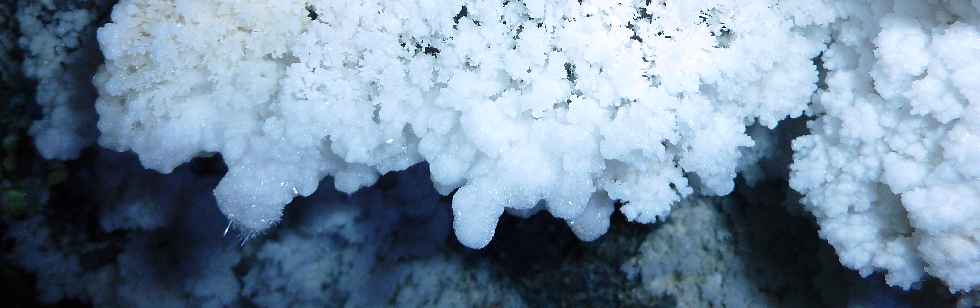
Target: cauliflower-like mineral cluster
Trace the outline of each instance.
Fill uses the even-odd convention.
[[[697,191],[712,196],[731,192],[743,149],[754,146],[744,127],[757,122],[772,128],[782,118],[801,115],[817,85],[818,73],[813,61],[829,40],[828,32],[817,26],[833,20],[799,0],[779,5],[770,1],[705,1],[697,3],[630,1],[567,2],[559,1],[407,1],[166,1],[126,0],[115,6],[111,22],[98,31],[107,64],[97,76],[100,144],[115,150],[136,152],[146,167],[165,172],[203,153],[220,153],[230,170],[215,190],[221,210],[240,228],[260,232],[279,221],[284,206],[297,196],[311,195],[323,177],[332,175],[336,188],[349,193],[373,183],[379,175],[426,161],[439,192],[453,193],[454,225],[458,239],[469,247],[484,247],[492,238],[497,220],[506,209],[524,212],[541,208],[569,222],[580,237],[590,240],[605,232],[615,199],[626,204],[620,209],[630,220],[647,223],[666,216],[675,202]]]
[[[911,289],[927,275],[941,279],[953,291],[970,291],[980,286],[980,62],[980,0],[748,0],[654,1],[298,0],[121,0],[96,35],[106,63],[95,73],[97,132],[84,80],[92,76],[85,45],[100,16],[87,8],[107,5],[102,1],[21,1],[16,7],[25,76],[38,81],[37,100],[42,116],[30,131],[40,152],[45,158],[72,159],[97,135],[102,147],[136,153],[144,167],[167,173],[197,157],[220,155],[228,170],[213,192],[220,210],[236,228],[253,235],[281,222],[285,205],[314,193],[322,181],[347,194],[373,184],[384,174],[424,165],[437,193],[452,196],[452,218],[457,240],[476,249],[491,242],[499,218],[504,212],[524,216],[543,210],[566,222],[579,239],[592,240],[604,234],[616,209],[632,222],[650,223],[665,219],[675,205],[702,196],[724,196],[732,191],[737,174],[749,184],[772,174],[755,164],[762,158],[778,157],[790,187],[801,193],[803,207],[816,218],[821,234],[835,249],[842,263],[866,276],[881,271],[891,285]],[[101,224],[105,230],[164,227],[176,210],[172,208],[122,206],[105,210]],[[294,265],[274,263],[281,249],[271,245],[258,254],[269,270],[290,271]],[[808,122],[805,133],[776,128],[786,117]],[[249,287],[282,287],[257,278]],[[800,134],[789,148],[775,143]],[[11,35],[2,35],[0,45],[11,49]],[[3,67],[17,61],[5,52]]]
[[[889,284],[908,288],[926,273],[944,280],[952,290],[968,290],[980,285],[980,61],[980,1],[871,1],[850,7],[847,19],[832,26],[835,39],[821,57],[827,70],[826,87],[817,94],[812,108],[817,118],[809,123],[810,134],[794,141],[791,186],[806,195],[802,202],[816,217],[821,227],[820,234],[834,246],[843,264],[867,275],[877,270],[886,271]]]
[[[96,93],[89,80],[99,64],[100,58],[95,48],[87,48],[96,44],[94,33],[99,6],[106,7],[106,1],[51,1],[19,0],[17,4],[17,19],[21,35],[18,43],[24,52],[22,68],[25,76],[37,82],[35,100],[41,108],[42,117],[32,124],[30,131],[39,152],[44,158],[64,160],[77,158],[82,149],[94,143],[97,135],[95,128],[96,116],[91,107],[91,99]]]

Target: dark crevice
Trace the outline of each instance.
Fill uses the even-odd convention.
[[[313,6],[307,6],[306,9],[308,13],[307,16],[309,19],[314,21],[318,20],[319,15],[318,14]]]
[[[460,19],[464,17],[467,17],[468,15],[467,7],[465,6],[466,5],[462,6],[460,10],[453,18],[453,20],[454,24],[458,24]]]

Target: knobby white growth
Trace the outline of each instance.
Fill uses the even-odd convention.
[[[818,219],[822,236],[834,246],[843,264],[867,275],[876,270],[886,270],[889,284],[908,288],[926,273],[942,279],[953,290],[970,290],[980,285],[980,61],[980,1],[959,1],[870,1],[856,3],[847,10],[851,19],[834,25],[835,41],[822,57],[828,72],[827,89],[820,92],[813,107],[820,117],[809,124],[811,135],[794,140],[794,161],[790,185],[806,195],[803,202]]]
[[[84,36],[95,27],[95,16],[85,7],[76,6],[76,2],[34,1],[21,0],[17,4],[17,21],[22,35],[18,42],[24,53],[23,71],[25,76],[36,81],[37,85],[35,100],[42,110],[43,117],[33,123],[30,132],[41,155],[48,159],[76,159],[81,149],[95,142],[95,114],[91,110],[91,98],[94,94],[89,81],[98,57],[92,48],[82,48],[86,43],[93,44],[92,39]],[[92,1],[91,6],[102,5]]]
[[[97,75],[100,144],[113,150],[137,152],[144,166],[166,173],[197,156],[219,153],[230,169],[215,190],[221,211],[241,229],[259,232],[280,221],[284,206],[296,197],[311,195],[328,175],[339,191],[352,192],[377,181],[378,175],[426,162],[438,192],[453,195],[454,225],[458,240],[469,247],[483,247],[492,239],[497,220],[505,210],[522,216],[543,209],[564,220],[579,237],[588,241],[604,234],[616,199],[628,220],[647,223],[666,217],[674,203],[693,194],[724,195],[731,191],[736,172],[749,167],[747,181],[759,176],[752,163],[778,149],[755,137],[767,133],[745,128],[757,124],[773,129],[783,118],[811,114],[810,134],[795,141],[791,186],[804,194],[803,204],[818,218],[822,236],[836,248],[844,264],[865,274],[882,269],[892,285],[909,287],[926,273],[943,279],[954,290],[969,290],[980,284],[980,82],[979,0],[809,1],[800,0],[676,1],[436,1],[414,0],[370,1],[260,1],[122,0],[98,36],[107,63]],[[826,88],[818,90],[817,57],[826,69]]]
[[[115,6],[111,22],[98,31],[107,66],[94,78],[101,94],[97,104],[102,146],[136,152],[145,166],[164,172],[204,153],[220,153],[230,169],[215,191],[221,210],[241,228],[260,231],[279,221],[283,206],[297,196],[313,194],[323,176],[333,176],[337,189],[350,193],[375,181],[378,175],[427,161],[438,190],[446,195],[456,189],[453,202],[456,236],[468,247],[483,247],[491,240],[498,217],[507,209],[529,212],[540,203],[553,215],[571,222],[581,238],[593,239],[605,232],[614,199],[625,203],[621,210],[630,220],[647,223],[667,215],[672,204],[698,189],[708,195],[725,195],[731,190],[743,148],[754,146],[744,127],[757,121],[772,128],[784,117],[800,115],[816,87],[817,71],[813,61],[828,40],[827,32],[813,26],[832,21],[829,7],[807,1],[705,1],[701,3],[532,1],[311,1],[168,1],[126,0]]]

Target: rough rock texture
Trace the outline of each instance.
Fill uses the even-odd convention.
[[[631,307],[738,304],[818,306],[849,303],[871,305],[924,304],[947,306],[953,302],[943,287],[930,285],[910,294],[887,288],[880,278],[865,280],[841,267],[827,245],[815,236],[815,227],[802,212],[786,214],[785,181],[756,182],[756,189],[736,188],[743,200],[728,198],[685,202],[666,222],[651,226],[628,223],[620,214],[613,220],[612,232],[593,242],[581,242],[563,222],[543,212],[526,219],[507,217],[497,232],[501,238],[483,250],[469,250],[452,240],[448,201],[432,190],[423,165],[381,178],[375,186],[349,197],[339,192],[322,192],[301,200],[287,211],[285,222],[265,236],[246,240],[226,230],[207,187],[215,184],[224,171],[218,159],[198,160],[165,176],[143,170],[131,155],[102,152],[84,157],[64,186],[56,188],[43,214],[23,221],[7,221],[10,231],[3,242],[14,244],[4,258],[37,275],[36,284],[42,302],[150,307],[172,305],[213,306],[227,305],[284,306],[504,306],[508,307],[598,305]]]
[[[841,266],[829,244],[812,235],[817,226],[806,213],[801,211],[787,211],[783,202],[790,190],[778,182],[770,181],[755,188],[739,187],[735,198],[692,200],[677,208],[666,222],[647,234],[635,255],[622,265],[623,272],[638,284],[633,294],[654,299],[669,307],[917,307],[950,307],[958,300],[935,281],[930,281],[914,292],[903,292],[885,285],[880,276],[865,279]]]
[[[74,204],[49,207],[47,213],[10,224],[6,240],[14,242],[7,259],[36,275],[40,302],[51,304],[73,299],[99,306],[162,307],[185,306],[213,307],[248,305],[263,307],[312,307],[335,306],[362,307],[385,305],[418,307],[429,306],[523,306],[522,298],[483,261],[467,262],[463,256],[446,249],[450,231],[449,208],[431,188],[419,189],[414,182],[427,183],[425,170],[417,167],[381,182],[401,182],[405,184],[367,190],[350,197],[338,192],[321,193],[302,201],[288,215],[294,219],[265,238],[249,240],[226,233],[222,223],[226,221],[214,205],[213,196],[204,188],[214,185],[222,169],[212,167],[217,161],[201,161],[180,168],[170,175],[147,174],[131,156],[102,151],[93,163],[97,168],[77,173],[71,182],[85,181],[93,191],[75,191]],[[64,211],[72,206],[86,215],[65,216]]]

